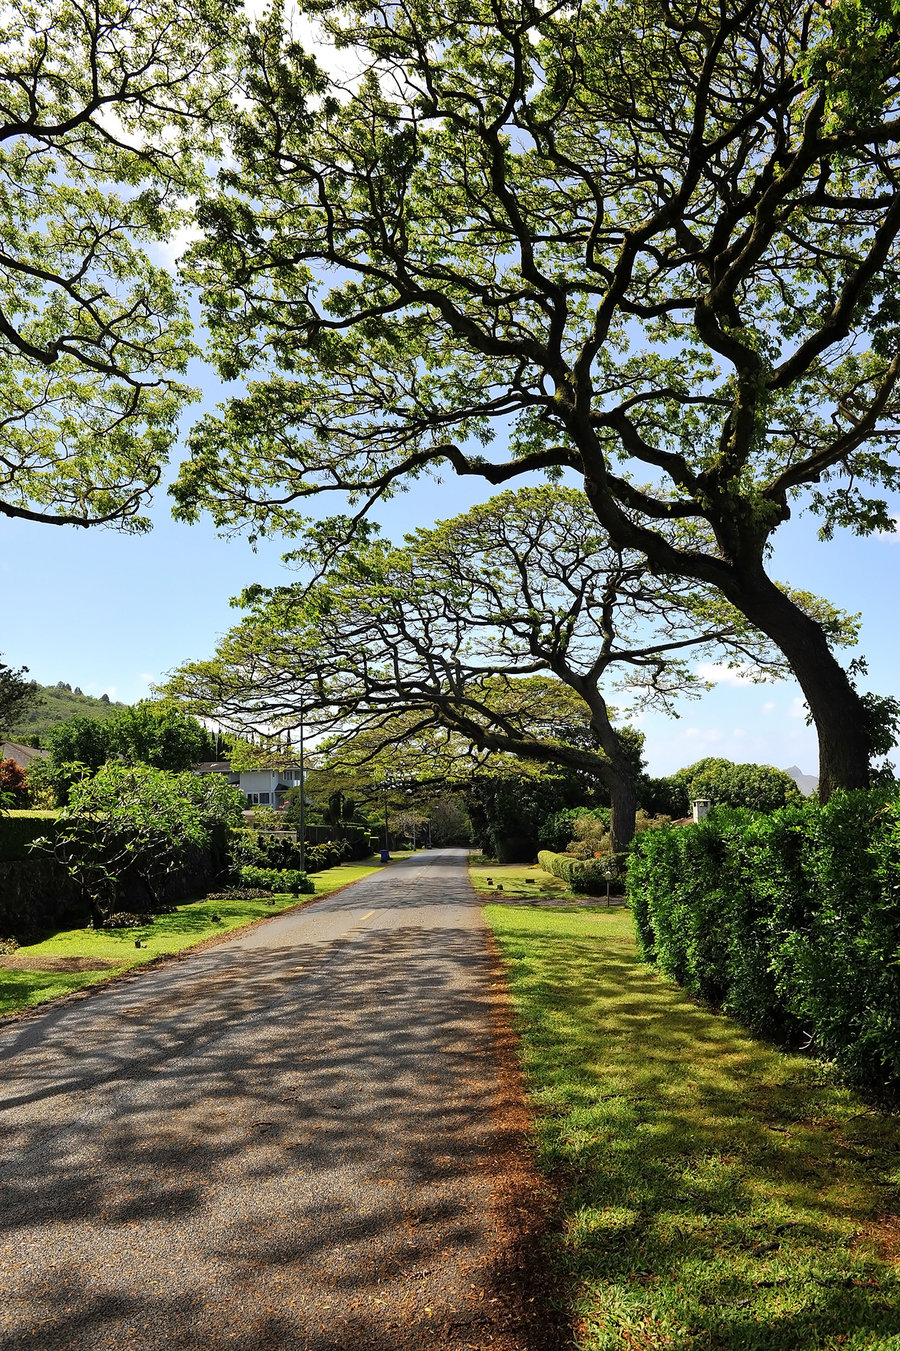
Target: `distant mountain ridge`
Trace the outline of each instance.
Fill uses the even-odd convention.
[[[819,782],[818,777],[804,773],[795,765],[786,769],[784,772],[791,776],[804,796],[808,796],[817,791]]]
[[[54,726],[76,716],[106,719],[128,705],[79,693],[64,687],[39,685],[40,701],[12,727],[0,729],[11,740],[42,735]]]

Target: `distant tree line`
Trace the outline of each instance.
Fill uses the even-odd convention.
[[[50,728],[43,738],[48,755],[31,762],[28,773],[28,787],[33,800],[41,800],[47,805],[65,806],[73,783],[94,775],[106,764],[112,762],[127,766],[142,765],[172,772],[181,772],[215,756],[215,747],[211,736],[197,720],[169,704],[147,702],[122,708],[107,719],[76,717]]]

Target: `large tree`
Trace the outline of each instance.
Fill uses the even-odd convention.
[[[139,509],[159,478],[176,431],[176,418],[190,392],[181,379],[194,349],[186,301],[158,251],[187,219],[186,202],[204,178],[204,156],[215,148],[215,127],[228,105],[231,76],[225,71],[235,18],[233,0],[56,0],[49,5],[28,0],[8,8],[0,41],[0,447],[0,515],[59,525],[112,523],[138,530],[146,524]]]
[[[613,547],[580,491],[549,485],[506,492],[459,517],[409,535],[401,549],[383,540],[367,526],[315,580],[269,589],[252,587],[243,596],[250,613],[224,639],[214,660],[183,666],[167,688],[231,728],[280,735],[305,721],[307,734],[332,730],[373,751],[401,741],[407,746],[439,727],[482,751],[503,752],[588,773],[605,785],[611,797],[615,848],[624,848],[633,834],[636,799],[633,747],[614,726],[608,701],[612,694],[635,710],[651,704],[671,711],[676,696],[705,688],[692,669],[701,655],[739,662],[760,678],[785,672],[783,657],[714,591],[678,578],[655,576],[642,554]],[[305,567],[317,566],[346,534],[340,519],[312,528],[307,544],[290,557]],[[801,602],[840,638],[843,618],[824,603],[808,596]]]
[[[884,492],[897,486],[900,172],[898,28],[891,0],[750,0],[727,7],[713,0],[605,0],[543,6],[531,0],[310,4],[331,39],[362,71],[338,89],[269,15],[247,48],[234,159],[201,212],[207,236],[194,253],[193,272],[204,293],[215,358],[224,377],[257,376],[245,393],[199,423],[176,492],[185,518],[207,507],[222,526],[294,530],[308,495],[337,488],[366,501],[431,468],[503,483],[536,469],[579,474],[594,512],[617,547],[643,551],[654,568],[716,588],[783,651],[801,685],[819,734],[821,792],[868,782],[873,713],[833,654],[826,629],[766,573],[771,536],[804,503],[823,513],[825,534],[842,525],[863,532],[889,524]],[[675,541],[664,524],[676,519],[702,528]]]

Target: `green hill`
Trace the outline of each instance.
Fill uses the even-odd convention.
[[[39,686],[40,700],[31,710],[12,727],[2,730],[7,738],[12,740],[42,735],[53,726],[76,716],[106,719],[127,705],[94,697],[56,686]]]

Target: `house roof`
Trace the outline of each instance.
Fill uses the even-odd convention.
[[[10,741],[2,741],[0,745],[0,760],[12,759],[21,769],[26,769],[32,760],[47,757],[48,751]]]
[[[283,776],[300,775],[299,767],[293,766],[280,767],[261,765],[239,771],[233,770],[230,761],[213,761],[211,762],[201,762],[194,767],[195,772],[199,774],[220,773],[224,774],[241,772],[245,774],[262,773],[268,773]]]

